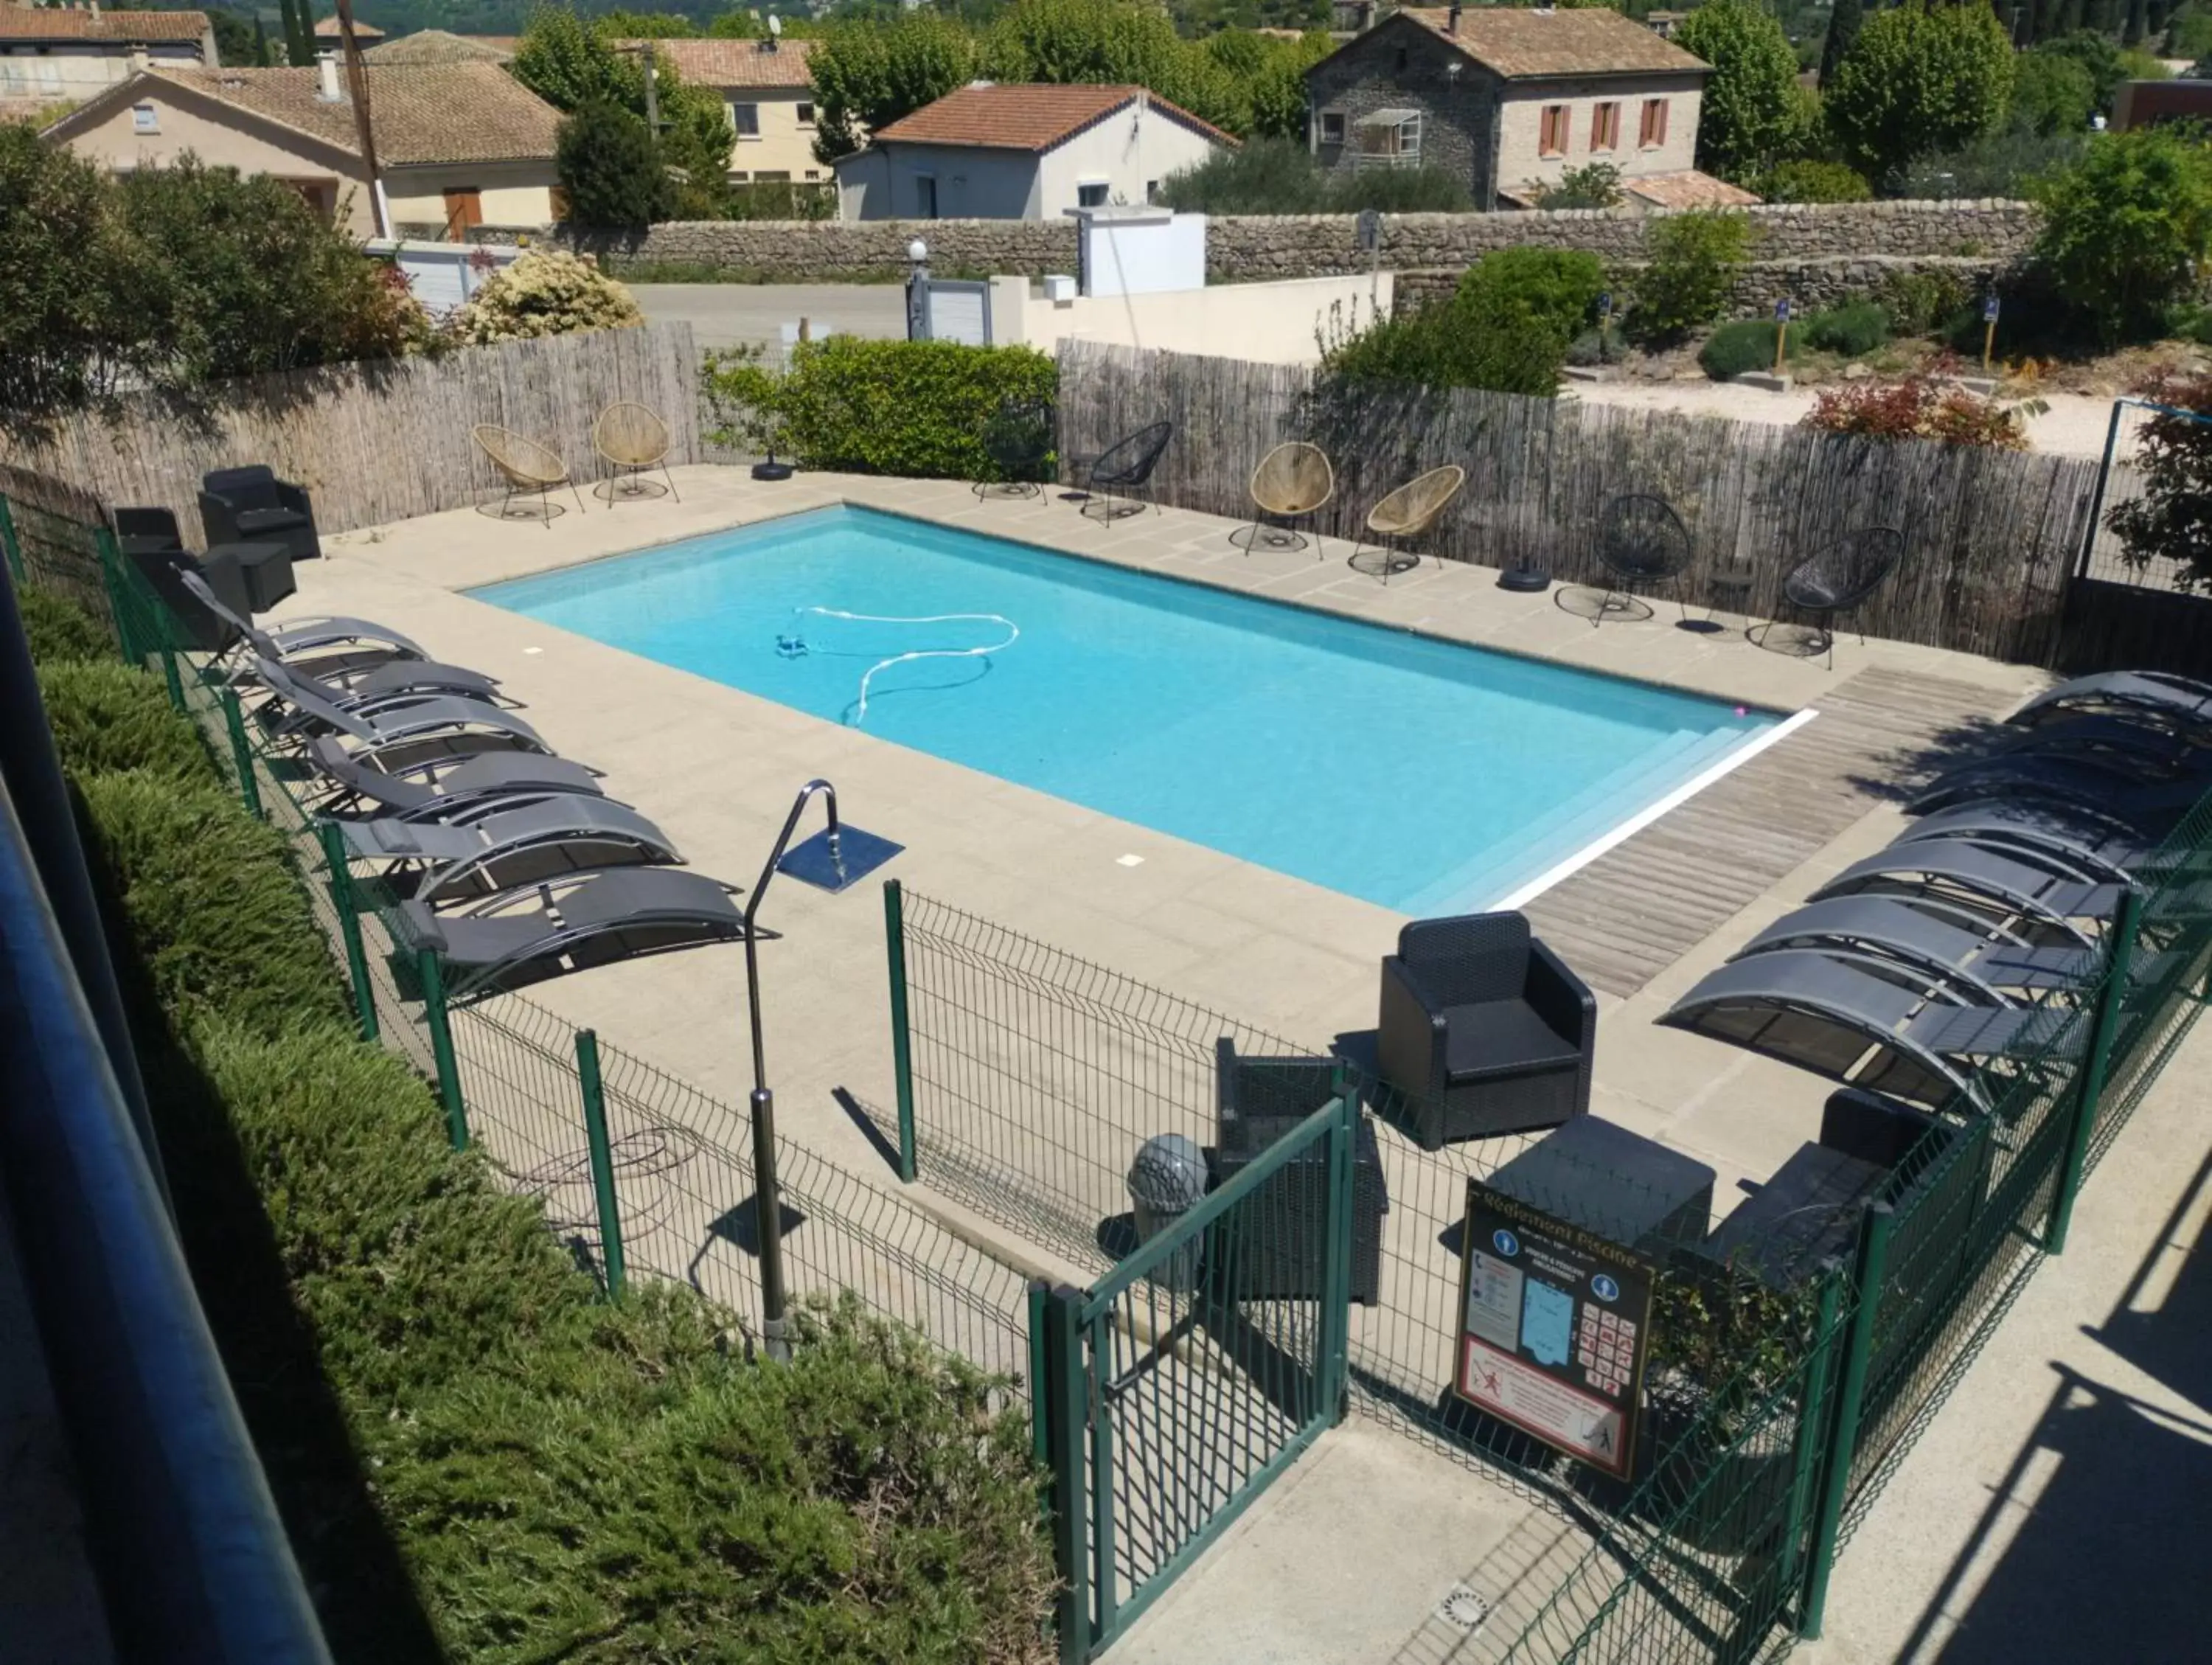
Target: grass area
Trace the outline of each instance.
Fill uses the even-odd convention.
[[[990,1413],[988,1380],[848,1303],[805,1314],[789,1364],[751,1362],[726,1314],[686,1287],[650,1285],[614,1307],[556,1243],[537,1204],[502,1192],[481,1155],[453,1153],[430,1091],[403,1061],[355,1038],[330,957],[282,837],[247,815],[156,679],[106,657],[103,631],[66,604],[27,590],[25,608],[46,704],[82,815],[194,1277],[335,1653],[341,1661],[1041,1661],[1052,1581],[1023,1418]]]

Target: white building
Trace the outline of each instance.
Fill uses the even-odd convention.
[[[219,61],[209,17],[200,11],[104,11],[96,2],[86,9],[0,4],[0,115],[94,97],[149,64],[180,68],[214,67]]]
[[[1160,182],[1237,143],[1230,136],[1140,87],[1126,85],[998,85],[979,82],[957,91],[878,131],[866,149],[836,163],[841,218],[847,220],[963,218],[1049,219],[1076,207],[1145,204],[1155,198]]]

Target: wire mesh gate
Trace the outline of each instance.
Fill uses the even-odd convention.
[[[1032,1398],[1038,1448],[1051,1474],[1056,1559],[1063,1582],[1059,1631],[1062,1661],[1088,1661],[1110,1644],[1343,1411],[1352,1218],[1352,1158],[1358,1101],[1339,1097],[1323,1105],[1188,1213],[1140,1246],[1088,1291],[1033,1286],[1032,1311],[1039,1385]]]

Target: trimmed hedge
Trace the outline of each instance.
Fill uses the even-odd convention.
[[[793,348],[789,369],[779,374],[744,355],[711,357],[703,374],[707,392],[722,421],[709,436],[725,446],[775,447],[806,467],[842,471],[975,481],[996,480],[1000,471],[982,442],[987,427],[1005,400],[1052,402],[1057,392],[1054,360],[1028,347],[977,348],[946,342],[866,340],[840,336]]]
[[[1716,380],[1726,380],[1745,374],[1771,370],[1775,362],[1777,326],[1771,320],[1730,321],[1714,329],[1698,352],[1698,363],[1708,375]]]
[[[192,1269],[334,1650],[341,1660],[800,1661],[1041,1662],[1053,1583],[1022,1418],[990,1413],[988,1379],[848,1303],[805,1316],[790,1364],[756,1364],[731,1352],[728,1316],[686,1287],[649,1284],[617,1309],[549,1233],[538,1204],[501,1191],[479,1153],[452,1153],[430,1091],[403,1061],[356,1039],[284,843],[219,786],[192,725],[170,712],[159,681],[113,663],[46,663],[40,671],[123,958],[120,966]]]
[[[1886,343],[1890,335],[1890,317],[1883,305],[1874,300],[1861,300],[1807,319],[1802,335],[1808,346],[1852,358],[1863,355]]]
[[[106,625],[74,601],[36,583],[17,584],[15,593],[24,629],[35,661],[91,661],[112,657],[117,651],[115,641]]]

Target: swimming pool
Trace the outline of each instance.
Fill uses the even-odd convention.
[[[838,507],[477,590],[477,599],[834,721],[854,721],[863,678],[884,660],[927,652],[876,671],[867,690],[864,732],[1392,908],[1429,915],[1492,906],[1711,769],[1777,720],[1699,697],[1432,639],[872,511]],[[929,624],[865,622],[831,615],[963,616]]]

